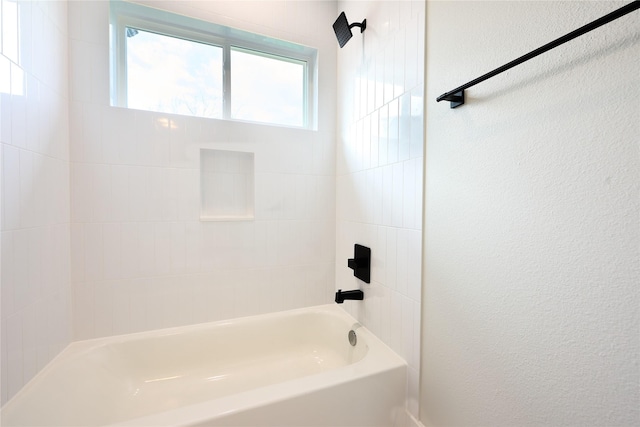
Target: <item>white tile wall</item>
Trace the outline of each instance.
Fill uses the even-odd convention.
[[[245,152],[212,150],[204,149],[200,151],[200,191],[201,219],[231,219],[236,218],[253,219],[255,199],[254,194],[255,181],[254,174],[254,154]],[[167,185],[171,194],[176,187],[174,180],[168,180]]]
[[[108,1],[69,3],[70,58],[71,212],[72,279],[74,291],[74,338],[79,339],[213,320],[331,302],[333,298],[335,231],[335,167],[336,43],[330,26],[317,23],[334,20],[335,3],[319,1],[306,3],[269,1],[253,2],[150,2],[152,6],[316,47],[320,50],[319,77],[322,88],[319,101],[318,132],[171,115],[109,107]],[[235,222],[200,222],[200,152],[201,148],[255,153],[255,220]],[[293,23],[290,28],[283,28],[282,22]]]
[[[333,298],[334,284],[346,290],[359,286],[345,266],[355,241],[373,249],[373,282],[365,288],[366,300],[360,305],[345,303],[345,307],[409,361],[410,410],[416,414],[419,338],[422,165],[422,66],[424,6],[421,2],[340,2],[351,20],[368,19],[368,29],[339,52],[339,104],[337,100],[336,57],[337,44],[329,24],[338,16],[334,2],[150,2],[154,6],[317,47],[321,52],[318,132],[165,115],[109,107],[108,2],[17,2],[3,0],[0,66],[0,141],[2,145],[2,348],[2,404],[73,338],[80,339],[239,316],[328,302]],[[202,148],[255,152],[256,184],[255,221],[228,223],[199,222],[198,152]]]
[[[70,238],[69,183],[69,145],[67,85],[67,6],[65,2],[35,2],[2,0],[0,10],[2,27],[0,48],[0,119],[2,215],[1,228],[1,262],[2,266],[1,289],[1,404],[6,402],[71,340]]]
[[[344,10],[351,23],[367,18],[367,28],[362,35],[356,31],[350,42],[338,52],[338,109],[337,184],[336,289],[363,289],[365,296],[364,302],[345,301],[345,308],[407,360],[409,367],[408,385],[408,410],[417,418],[420,338],[420,322],[423,161],[422,136],[423,126],[424,26],[425,12],[424,1],[339,1],[339,11]],[[372,249],[372,284],[366,284],[354,278],[351,270],[347,268],[347,258],[353,258],[353,243],[360,243]]]

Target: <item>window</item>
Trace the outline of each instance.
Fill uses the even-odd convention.
[[[223,118],[223,49],[220,47],[167,36],[131,28],[127,28],[126,51],[126,105],[130,108],[214,118]]]
[[[120,1],[111,1],[111,103],[115,106],[210,118],[247,121],[313,129],[315,123],[315,85],[317,51],[311,48],[131,3]]]
[[[304,74],[305,63],[301,61],[284,60],[270,55],[233,48],[231,52],[231,116],[238,119],[262,122],[278,123],[293,126],[300,126],[304,121],[304,110],[300,108],[304,103]]]

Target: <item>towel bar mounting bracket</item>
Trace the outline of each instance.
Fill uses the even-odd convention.
[[[439,100],[445,100],[450,102],[450,108],[455,108],[464,104],[465,99],[464,94],[464,89],[459,91],[442,96]]]

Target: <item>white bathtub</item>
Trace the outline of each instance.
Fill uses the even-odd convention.
[[[406,363],[336,305],[315,307],[212,323],[72,343],[0,410],[2,426],[252,426],[395,426],[403,416],[405,397]],[[351,346],[348,339],[348,330],[356,328],[357,346]]]

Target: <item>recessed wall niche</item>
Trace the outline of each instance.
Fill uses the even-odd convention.
[[[250,220],[254,218],[254,153],[209,149],[200,149],[200,156],[201,212],[200,221],[219,221]]]

